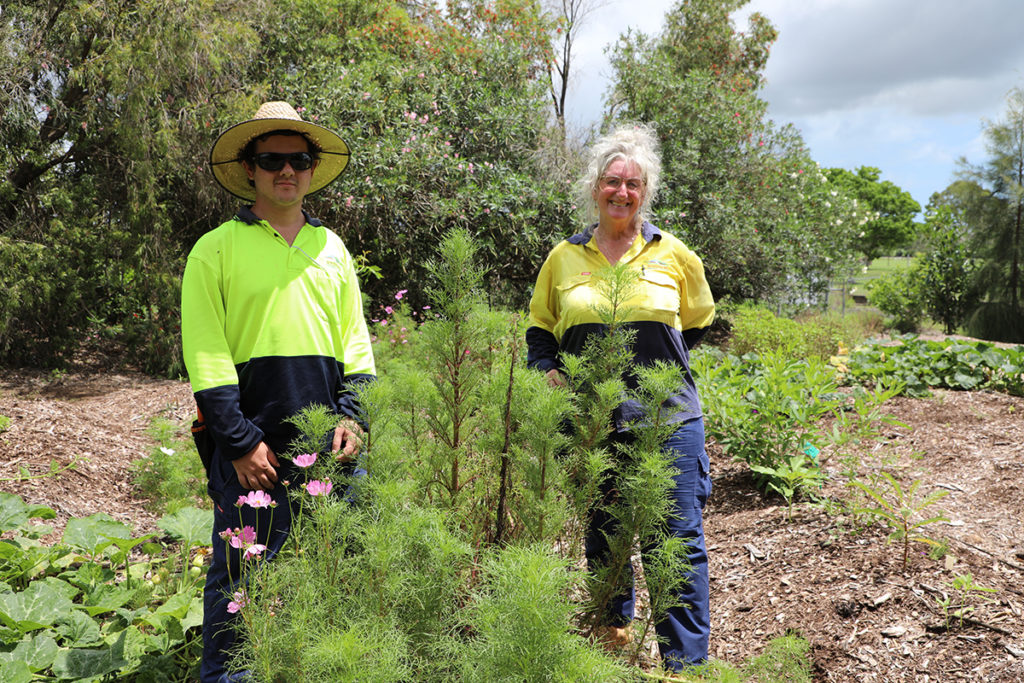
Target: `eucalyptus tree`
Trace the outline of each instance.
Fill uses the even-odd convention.
[[[767,116],[767,103],[758,97],[768,56],[778,32],[763,14],[751,14],[747,32],[737,32],[729,15],[744,6],[747,0],[681,0],[666,14],[664,30],[655,37],[629,31],[618,40],[610,55],[615,76],[606,100],[608,120],[652,122],[657,128],[663,156],[663,185],[656,215],[661,227],[677,233],[703,258],[710,283],[717,298],[818,301],[827,293],[829,280],[848,265],[853,235],[864,215],[822,175],[795,128],[775,125]]]

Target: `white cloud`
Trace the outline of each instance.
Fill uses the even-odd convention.
[[[981,134],[982,118],[999,118],[1009,89],[1024,82],[1024,0],[751,0],[734,18],[737,30],[745,30],[750,13],[761,12],[780,30],[766,69],[767,84],[761,95],[770,105],[769,115],[779,123],[793,123],[801,132],[815,159],[825,166],[856,167],[864,165],[882,168],[883,176],[907,190],[922,204],[953,180],[958,157],[980,164],[986,156]],[[581,70],[572,84],[569,121],[585,126],[598,120],[610,73],[604,49],[630,26],[647,33],[658,33],[665,13],[676,3],[669,0],[644,0],[642,13],[636,0],[615,0],[591,17],[578,45]]]
[[[766,70],[768,85],[764,94],[780,116],[885,103],[914,114],[930,115],[961,112],[982,113],[1000,101],[1013,80],[1024,76],[1024,42],[1019,35],[1024,22],[1024,3],[1001,0],[932,0],[833,0],[827,3],[796,3],[791,0],[754,0],[744,10],[763,12],[781,32]]]

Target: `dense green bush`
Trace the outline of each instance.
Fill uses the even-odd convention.
[[[924,305],[918,277],[913,271],[906,271],[886,274],[872,281],[869,286],[869,301],[884,313],[890,316],[889,325],[902,333],[915,332],[919,330],[924,316]]]
[[[736,355],[777,353],[791,359],[801,359],[812,356],[820,360],[826,360],[843,348],[851,348],[863,338],[864,333],[860,326],[861,322],[856,316],[841,316],[833,313],[823,314],[807,312],[796,319],[778,317],[766,308],[750,304],[744,304],[724,312],[731,325],[731,334],[728,344],[729,351]]]

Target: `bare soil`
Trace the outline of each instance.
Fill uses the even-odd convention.
[[[1024,681],[1024,495],[1024,399],[989,393],[939,391],[930,399],[895,398],[884,409],[907,426],[887,427],[881,440],[861,445],[855,452],[864,478],[884,467],[907,485],[919,479],[918,498],[940,489],[949,493],[937,504],[950,520],[923,528],[926,535],[949,543],[946,557],[931,559],[924,544],[912,543],[908,563],[904,566],[902,543],[888,541],[888,530],[877,525],[862,528],[849,516],[827,512],[823,505],[796,504],[790,520],[782,499],[762,496],[755,488],[746,466],[732,462],[715,443],[709,444],[715,485],[705,516],[712,582],[712,656],[736,664],[761,652],[770,639],[794,631],[810,642],[817,681]],[[0,489],[51,507],[59,514],[52,540],[58,539],[67,519],[102,511],[133,526],[137,533],[151,531],[155,522],[131,487],[129,465],[154,447],[146,432],[154,415],[187,424],[193,409],[190,389],[185,382],[153,379],[129,372],[99,372],[86,369],[57,376],[37,371],[4,371],[0,379],[0,414],[12,419],[8,430],[0,434]],[[994,589],[987,601],[972,596],[965,621],[944,619],[937,600],[954,595],[950,585],[954,577],[970,573],[976,584]],[[821,454],[831,476],[821,496],[836,501],[849,496],[839,455]],[[24,480],[24,474],[44,475],[77,459],[75,467],[54,475]]]

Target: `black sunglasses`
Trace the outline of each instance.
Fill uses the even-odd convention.
[[[266,171],[278,171],[282,169],[287,161],[294,171],[304,171],[309,169],[313,166],[314,158],[310,154],[305,152],[297,153],[280,153],[267,152],[255,154],[254,163],[260,168]]]

